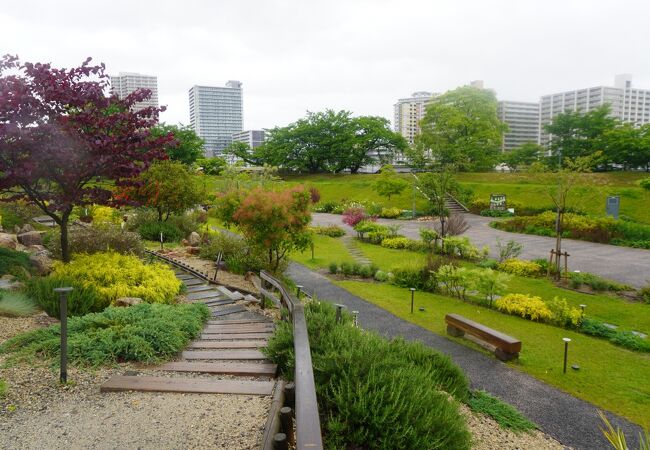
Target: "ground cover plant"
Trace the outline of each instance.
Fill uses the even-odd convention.
[[[472,391],[468,403],[473,412],[485,414],[493,419],[502,427],[517,432],[529,431],[537,428],[535,424],[530,421],[512,406],[499,400],[483,390]]]
[[[468,397],[467,381],[462,371],[452,364],[450,359],[419,343],[408,343],[402,340],[389,341],[373,333],[352,327],[350,315],[345,314],[342,323],[336,323],[334,307],[326,303],[311,302],[305,307],[320,412],[323,416],[323,426],[327,445],[333,448],[455,448],[459,449],[470,448],[470,436],[456,403],[450,400],[449,396],[464,402]],[[295,365],[293,350],[293,338],[290,324],[284,322],[279,325],[265,350],[270,359],[276,363],[287,378],[292,379]]]
[[[210,314],[207,306],[200,304],[166,305],[153,304],[141,304],[126,308],[110,307],[100,313],[88,314],[84,316],[70,318],[68,322],[68,355],[70,363],[81,366],[92,366],[129,361],[153,363],[172,358],[199,334]],[[51,359],[53,364],[57,364],[60,347],[60,325],[54,325],[49,327],[21,334],[12,338],[0,345],[0,353],[9,353],[14,360],[28,359],[36,355]]]

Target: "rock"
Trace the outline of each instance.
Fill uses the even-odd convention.
[[[35,231],[35,228],[30,224],[28,223],[24,225],[20,229],[18,233],[19,234]]]
[[[30,255],[29,260],[32,265],[37,271],[39,275],[44,275],[48,274],[51,270],[53,262],[51,258],[45,253],[36,253]]]
[[[189,236],[188,239],[189,245],[193,247],[200,245],[201,241],[201,239],[200,235],[196,232],[192,232]]]
[[[49,251],[42,245],[31,245],[27,247],[26,246],[25,251],[31,254],[43,254],[49,256]]]
[[[14,228],[14,234],[19,234],[20,232],[20,227],[17,225],[15,225]]]
[[[191,246],[187,248],[187,252],[192,255],[198,255],[200,252],[200,247],[196,246]]]
[[[144,301],[140,298],[134,297],[123,297],[116,299],[112,306],[123,307],[127,307],[136,305],[141,303]]]
[[[18,234],[17,238],[20,243],[26,246],[35,245],[42,245],[42,237],[40,232],[36,231],[31,231],[19,234]]]
[[[189,243],[187,239],[182,239],[181,244],[183,246],[189,246]]]
[[[0,233],[0,247],[8,248],[12,249],[16,249],[18,242],[16,236],[16,235],[5,233]]]

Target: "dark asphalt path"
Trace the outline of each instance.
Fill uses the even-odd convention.
[[[638,288],[650,283],[650,250],[638,249],[567,239],[563,239],[563,250],[569,252],[569,269],[592,273],[630,285]],[[555,239],[549,237],[512,233],[494,229],[488,224],[496,219],[470,214],[462,215],[471,227],[463,234],[471,239],[474,245],[480,248],[486,245],[490,248],[491,257],[498,256],[496,244],[498,237],[505,243],[509,240],[515,240],[523,245],[523,251],[521,257],[525,259],[548,258],[550,250],[555,247]],[[396,224],[401,226],[399,233],[413,239],[419,239],[419,229],[423,227],[431,227],[433,222],[421,222],[406,220],[379,219],[378,222],[388,224]],[[343,224],[341,215],[313,213],[312,224],[317,225],[335,224],[344,228],[351,235],[357,235],[351,228]]]
[[[349,311],[359,311],[359,323],[364,328],[373,330],[386,337],[391,338],[401,336],[408,340],[417,340],[450,356],[456,364],[462,368],[468,377],[473,388],[485,390],[516,407],[531,420],[539,425],[542,430],[565,445],[579,450],[612,449],[600,431],[601,422],[598,416],[596,407],[542,382],[491,357],[447,339],[397,317],[335,285],[325,277],[293,262],[286,273],[297,284],[304,286],[307,292],[314,292],[319,299],[345,305]],[[616,415],[607,413],[613,426],[620,426],[627,436],[629,448],[637,448],[639,427]],[[616,376],[615,368],[612,368],[612,376]]]

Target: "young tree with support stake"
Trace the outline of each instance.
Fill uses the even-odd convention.
[[[135,183],[135,178],[155,159],[165,159],[164,147],[174,140],[172,134],[153,138],[149,130],[157,124],[158,115],[164,108],[148,107],[135,112],[130,109],[138,102],[147,99],[152,94],[147,90],[137,90],[124,99],[105,95],[109,84],[104,65],[92,66],[90,57],[79,67],[68,69],[57,69],[48,64],[21,63],[17,57],[5,54],[0,60],[0,178],[0,191],[9,194],[2,199],[8,201],[25,199],[35,204],[60,226],[62,256],[65,263],[70,260],[68,241],[68,224],[73,207],[94,204],[118,204],[124,201],[114,198],[112,186],[125,187]]]

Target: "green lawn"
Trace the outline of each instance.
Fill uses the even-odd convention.
[[[444,316],[448,313],[457,313],[521,339],[523,345],[520,359],[509,364],[578,397],[623,416],[641,425],[650,425],[650,386],[647,382],[650,378],[650,355],[628,351],[602,340],[552,326],[528,321],[444,296],[420,292],[416,292],[416,307],[424,306],[425,312],[410,313],[410,292],[406,289],[384,284],[355,281],[339,281],[339,285],[353,293],[394,314],[438,334],[446,335]],[[570,370],[566,375],[562,373],[563,337],[571,338],[569,364],[579,364],[580,371]],[[451,338],[471,346],[467,340]]]
[[[339,264],[343,262],[354,262],[354,260],[345,247],[340,238],[336,238],[320,235],[314,235],[314,259],[311,258],[311,249],[309,248],[302,252],[294,252],[289,256],[293,260],[309,267],[312,269],[327,268],[330,262],[335,262]]]

